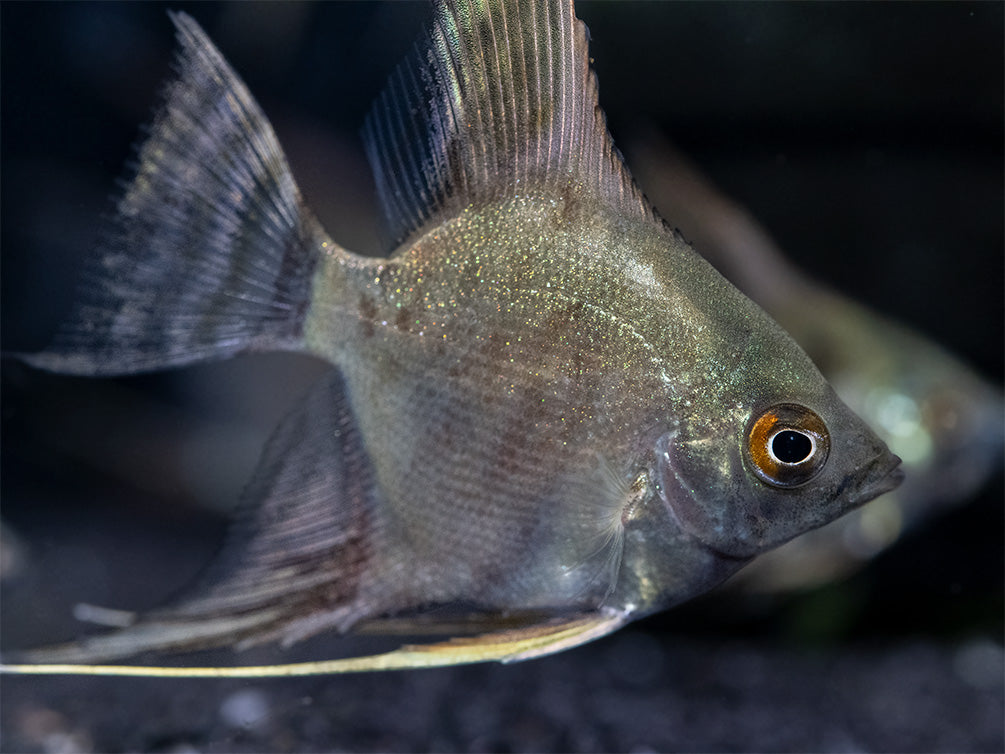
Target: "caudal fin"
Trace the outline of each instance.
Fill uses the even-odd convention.
[[[251,350],[300,350],[314,271],[323,252],[335,246],[305,207],[274,132],[248,90],[195,21],[184,13],[173,13],[180,48],[176,60],[177,77],[167,86],[163,105],[138,156],[136,171],[117,206],[117,213],[85,279],[74,315],[58,334],[52,347],[38,354],[18,355],[27,363],[54,371],[87,375],[126,374],[230,356]]]

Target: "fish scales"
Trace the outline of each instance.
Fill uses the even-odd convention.
[[[537,235],[524,246],[517,232],[531,211],[539,222],[543,213],[531,203],[523,213],[500,211],[503,220],[465,219],[457,229],[439,228],[385,268],[365,309],[385,324],[378,330],[361,325],[351,335],[353,363],[345,369],[351,395],[359,396],[354,411],[365,434],[373,438],[378,473],[396,516],[410,522],[410,531],[431,546],[417,562],[425,562],[437,552],[449,561],[448,573],[477,555],[499,567],[500,555],[526,539],[523,529],[587,526],[590,522],[564,521],[560,505],[550,507],[554,518],[545,523],[536,513],[542,500],[599,465],[590,441],[618,453],[623,449],[640,455],[647,442],[638,436],[642,416],[626,385],[669,399],[669,387],[659,374],[645,368],[653,362],[655,349],[636,326],[651,280],[632,298],[627,294],[636,281],[598,286],[597,281],[611,279],[610,261],[583,255],[586,244],[602,246],[606,234],[595,228],[583,239],[552,232],[544,244]],[[455,281],[431,269],[425,258],[450,260],[436,248],[465,248],[470,237],[482,239],[481,283],[460,272]],[[512,520],[512,527],[490,526],[492,533],[515,531],[516,542],[499,541],[499,553],[472,534],[485,527],[487,518]],[[497,235],[477,230],[486,224],[499,229],[516,252],[498,247]],[[541,570],[530,555],[549,551],[532,540],[525,558],[532,571]],[[396,323],[396,312],[409,311],[407,329]],[[555,569],[574,569],[578,563],[554,562]],[[435,444],[415,444],[414,437],[436,438]],[[514,605],[526,604],[527,597],[519,594]],[[583,514],[573,506],[565,518]],[[629,478],[635,469],[625,468],[619,474]],[[653,334],[667,338],[665,326]],[[562,214],[543,201],[547,212]],[[529,255],[544,261],[528,265]]]
[[[303,204],[274,133],[246,88],[192,18],[173,13],[180,43],[179,78],[171,85],[103,255],[115,275],[97,274],[80,308],[48,351],[22,357],[43,369],[94,375],[137,372],[261,350],[290,350],[319,356],[334,367],[278,427],[244,496],[242,518],[202,587],[118,631],[26,654],[39,665],[6,666],[8,671],[199,675],[341,672],[531,658],[569,648],[704,592],[761,553],[846,512],[898,484],[897,459],[841,401],[790,337],[670,230],[637,189],[608,133],[589,63],[586,29],[568,1],[436,2],[430,31],[377,100],[363,130],[391,244],[384,258],[365,258],[337,245]],[[461,621],[488,634],[372,656],[266,669],[85,667],[145,652],[296,641],[325,630],[373,630],[405,620],[430,633],[459,622],[429,609],[467,610]]]

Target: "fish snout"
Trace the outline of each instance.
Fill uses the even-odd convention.
[[[903,482],[905,475],[901,458],[888,450],[885,450],[879,454],[864,468],[858,493],[851,500],[852,506],[857,507],[895,489]]]

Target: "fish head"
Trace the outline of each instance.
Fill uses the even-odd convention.
[[[900,484],[899,458],[836,394],[802,350],[773,321],[752,305],[742,304],[742,316],[736,320],[734,311],[716,312],[716,340],[707,353],[732,355],[727,359],[717,358],[716,379],[703,380],[688,393],[689,410],[680,412],[669,430],[655,444],[655,475],[657,495],[673,524],[686,536],[715,553],[733,559],[749,558],[831,521]]]

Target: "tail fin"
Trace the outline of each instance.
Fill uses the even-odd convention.
[[[282,423],[268,443],[256,473],[245,491],[242,515],[203,585],[179,603],[138,616],[133,624],[119,630],[68,644],[24,652],[20,657],[32,662],[96,662],[122,658],[149,651],[186,651],[222,646],[245,646],[278,639],[286,644],[331,627],[344,628],[356,620],[372,617],[400,605],[384,604],[385,594],[375,595],[363,586],[375,571],[381,550],[379,496],[372,467],[345,400],[342,379],[335,369],[316,384],[304,402]]]
[[[52,349],[20,358],[42,369],[86,375],[126,374],[230,356],[250,350],[298,350],[314,272],[323,251],[335,248],[303,202],[272,128],[246,88],[196,22],[184,13],[171,14],[181,46],[176,61],[178,76],[167,86],[164,103],[140,152],[136,172],[118,204],[116,217],[89,273],[72,319],[57,335]]]

